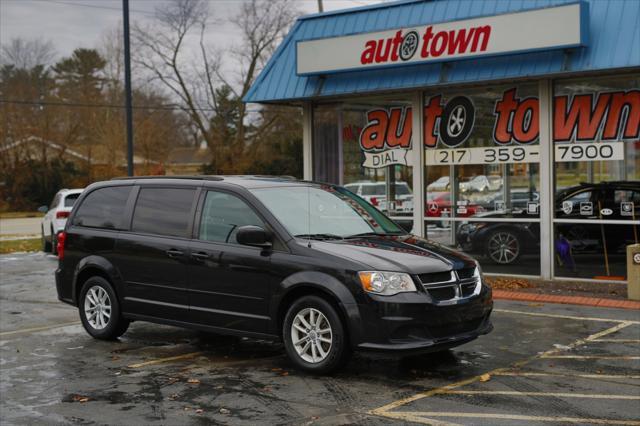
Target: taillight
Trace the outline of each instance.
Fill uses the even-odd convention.
[[[372,197],[370,200],[370,201],[373,206],[377,206],[379,205],[378,201],[376,197]]]
[[[65,211],[60,211],[56,212],[56,218],[59,219],[68,218],[70,213],[71,212]]]
[[[63,260],[64,256],[64,250],[65,246],[66,234],[64,231],[58,233],[57,238],[57,246],[56,246],[58,257],[59,260]]]

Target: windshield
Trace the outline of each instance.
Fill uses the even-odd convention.
[[[361,198],[354,195],[342,188],[323,185],[318,187],[294,186],[255,189],[251,191],[272,213],[278,220],[292,235],[301,237],[318,235],[340,237],[347,237],[359,234],[406,234],[401,228]]]

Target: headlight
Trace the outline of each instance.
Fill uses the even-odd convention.
[[[388,296],[397,294],[403,292],[413,292],[417,291],[414,283],[411,277],[405,273],[370,271],[363,272],[358,272],[361,284],[364,290],[371,293]]]

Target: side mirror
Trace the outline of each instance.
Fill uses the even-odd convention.
[[[236,235],[236,239],[239,244],[245,245],[265,248],[269,248],[272,246],[270,233],[258,226],[247,225],[238,228]]]
[[[36,210],[39,212],[43,213],[47,213],[48,211],[48,207],[45,205],[41,206]]]

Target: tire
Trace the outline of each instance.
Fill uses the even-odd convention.
[[[518,234],[507,228],[500,228],[491,232],[487,237],[485,241],[485,253],[494,263],[498,264],[507,265],[515,263],[520,257],[522,253],[523,246]]]
[[[57,256],[57,234],[53,231],[55,230],[51,229],[51,252],[52,254]]]
[[[122,317],[118,300],[114,290],[109,282],[100,276],[95,276],[88,279],[83,285],[78,303],[79,314],[83,325],[88,334],[97,339],[104,340],[113,340],[125,333],[128,328],[130,321]],[[88,316],[91,311],[87,311],[93,306],[97,306],[93,301],[103,299],[102,309],[99,309],[95,317]],[[108,318],[100,313],[105,311],[109,314]],[[108,310],[104,308],[106,304],[109,306]],[[106,318],[106,324],[103,322]]]
[[[351,354],[345,327],[335,308],[323,298],[310,295],[296,300],[288,309],[283,324],[283,338],[287,355],[298,369],[317,374],[326,374],[337,370],[346,364]],[[305,335],[316,339],[310,343],[295,345],[294,338],[302,340]],[[306,334],[307,325],[313,326],[310,334]],[[314,333],[317,329],[330,331],[323,333]],[[317,324],[310,324],[311,314]],[[306,324],[300,320],[305,319]],[[330,341],[321,340],[323,338]]]
[[[52,246],[51,242],[48,242],[45,237],[43,228],[41,228],[41,237],[42,251],[45,253],[51,252],[52,248]]]

